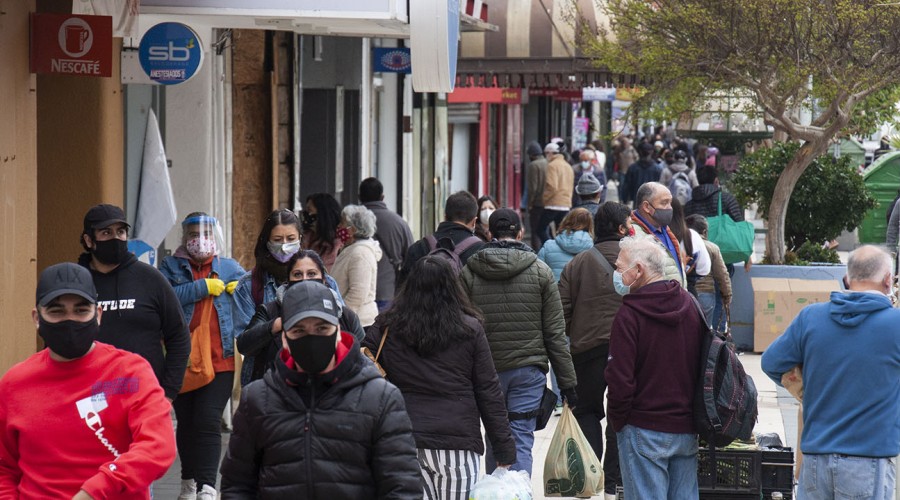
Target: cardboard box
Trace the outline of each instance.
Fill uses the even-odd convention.
[[[817,280],[762,278],[751,278],[754,298],[754,352],[763,352],[777,337],[781,335],[803,308],[810,304],[829,301],[831,292],[840,290],[840,284],[835,280]]]

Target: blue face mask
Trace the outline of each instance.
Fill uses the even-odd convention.
[[[627,295],[630,291],[631,285],[625,285],[623,281],[623,273],[616,270],[613,274],[613,281],[614,287],[617,293],[622,296]],[[625,273],[626,272],[634,267],[633,265],[631,268],[626,269]]]

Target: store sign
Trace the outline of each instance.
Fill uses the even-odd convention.
[[[373,48],[373,59],[372,68],[374,72],[384,72],[410,74],[411,70],[411,56],[409,48]]]
[[[81,76],[110,77],[112,73],[112,18],[108,16],[91,16],[45,13],[31,13],[31,52],[30,56],[31,72],[43,74],[55,74]]]
[[[448,93],[453,91],[455,83],[459,40],[460,0],[433,0],[431,1],[413,1],[409,3],[410,15],[410,36],[413,89],[417,92],[439,92]]]
[[[150,79],[162,84],[168,85],[182,83],[188,80],[195,74],[202,64],[203,53],[199,37],[191,28],[183,24],[174,22],[167,22],[158,24],[149,29],[142,37],[139,48],[139,61],[143,69]]]
[[[555,100],[559,101],[578,102],[582,100],[582,90],[574,90],[554,88],[533,88],[529,90],[529,96],[551,97]]]
[[[596,87],[586,87],[582,89],[582,101],[589,101],[610,102],[616,99],[616,88]]]

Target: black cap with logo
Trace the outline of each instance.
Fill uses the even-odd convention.
[[[97,292],[90,273],[85,267],[72,263],[61,263],[47,267],[40,275],[36,291],[36,304],[43,306],[62,295],[73,294],[84,298],[92,303],[97,303]]]

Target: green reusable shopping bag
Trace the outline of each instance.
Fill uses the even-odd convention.
[[[750,257],[753,251],[755,232],[753,224],[747,221],[736,222],[727,214],[722,214],[722,192],[719,193],[717,216],[708,218],[708,240],[714,243],[720,248],[723,259],[726,264],[747,261]]]

